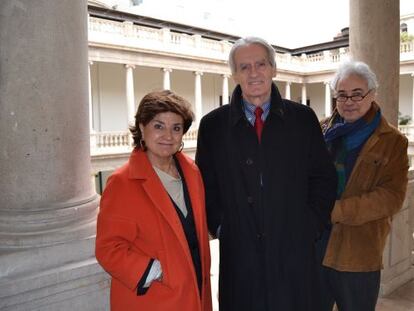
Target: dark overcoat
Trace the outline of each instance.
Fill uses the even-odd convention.
[[[322,228],[328,223],[336,192],[336,172],[327,151],[316,115],[310,108],[281,98],[278,89],[273,84],[270,111],[264,125],[260,145],[253,127],[246,119],[242,105],[241,87],[237,86],[232,96],[231,103],[214,110],[202,118],[199,129],[196,161],[201,171],[205,185],[208,226],[214,236],[219,228],[220,252],[220,268],[219,295],[220,311],[234,310],[239,311],[295,311],[318,311],[316,270],[317,266],[314,253],[314,244]]]

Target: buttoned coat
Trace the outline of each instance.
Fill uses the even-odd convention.
[[[200,297],[193,263],[184,231],[176,211],[165,189],[149,161],[145,152],[135,149],[132,153],[128,162],[114,173],[109,179],[101,200],[97,224],[96,251],[96,258],[105,270],[112,276],[111,285],[111,311],[141,310],[162,311],[211,311],[210,274],[210,255],[204,203],[204,190],[200,173],[193,160],[181,153],[176,154],[187,185],[192,206],[199,246],[202,269],[202,289]],[[137,285],[149,264],[151,258],[160,260],[162,270],[162,281],[154,281],[144,295],[137,296]]]
[[[253,127],[246,118],[242,106],[241,87],[237,86],[232,96],[231,103],[214,110],[202,118],[199,131],[196,160],[203,176],[206,192],[206,202],[209,230],[214,236],[219,228],[220,251],[220,274],[219,295],[220,311],[251,311],[272,310],[295,311],[318,310],[317,300],[316,261],[314,251],[315,241],[320,231],[328,221],[335,198],[336,184],[336,173],[326,148],[319,123],[313,111],[308,107],[281,98],[277,88],[272,85],[270,112],[264,124],[260,145]]]
[[[382,267],[382,256],[388,234],[389,234],[392,216],[400,210],[404,201],[408,180],[408,157],[407,152],[408,140],[395,128],[387,122],[385,118],[381,117],[380,124],[365,143],[357,159],[343,193],[340,199],[336,201],[332,216],[333,225],[323,264],[339,271],[360,272],[379,271]],[[328,124],[335,118],[336,112],[332,117],[322,124],[324,128],[329,128]],[[378,107],[376,103],[372,104]]]

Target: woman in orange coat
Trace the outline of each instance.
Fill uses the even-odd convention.
[[[131,128],[135,147],[128,162],[110,177],[102,197],[97,225],[96,248],[96,258],[105,270],[112,276],[111,289],[111,310],[192,311],[211,311],[210,275],[210,256],[204,204],[204,190],[201,177],[198,169],[192,160],[180,152],[183,146],[182,138],[192,123],[193,115],[188,102],[170,91],[148,93],[142,100],[135,117],[135,126]]]

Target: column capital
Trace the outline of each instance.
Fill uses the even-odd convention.
[[[131,64],[126,64],[123,66],[127,69],[128,69],[130,68],[135,69],[135,65]]]
[[[224,78],[228,79],[232,76],[229,74],[222,74],[221,76]]]
[[[293,83],[290,81],[285,81],[286,85],[290,85],[289,86]]]
[[[330,85],[330,81],[324,81],[324,83],[323,81],[324,85]]]
[[[91,60],[88,61],[89,66],[93,65],[95,63]]]
[[[413,77],[414,79],[414,71],[412,74],[411,72],[411,77]]]
[[[167,72],[171,73],[172,71],[172,69],[170,68],[163,68],[161,69],[163,72]]]
[[[199,71],[194,71],[194,75],[198,76],[202,76],[203,74],[203,72]]]

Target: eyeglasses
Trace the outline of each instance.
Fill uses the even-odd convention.
[[[337,102],[344,103],[349,99],[354,102],[359,102],[363,100],[371,91],[370,89],[365,95],[362,95],[358,94],[349,96],[342,94],[337,95],[336,100]]]

